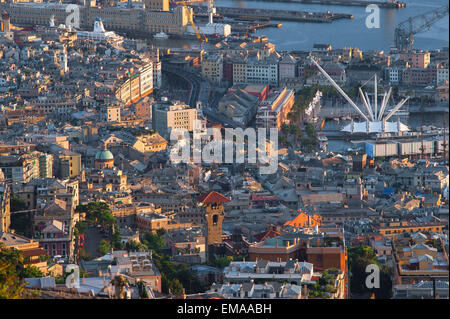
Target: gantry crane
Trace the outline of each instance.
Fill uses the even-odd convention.
[[[411,49],[414,41],[414,35],[425,30],[430,28],[434,23],[443,18],[448,14],[449,10],[449,5],[447,5],[434,10],[408,19],[402,22],[396,27],[395,32],[395,45],[398,50],[406,52]]]
[[[208,13],[209,23],[212,24],[213,22],[213,17],[216,12],[216,9],[213,4],[213,0],[188,0],[184,1],[174,1],[170,3],[175,4],[180,4],[184,6],[187,10],[187,5],[191,3],[195,3],[208,2]],[[189,17],[189,21],[196,35],[197,39],[200,43],[207,42],[208,42],[208,38],[202,33],[201,29],[196,26],[193,19],[193,15],[189,14],[188,17]]]

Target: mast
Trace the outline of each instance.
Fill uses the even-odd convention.
[[[336,83],[317,62],[313,57],[310,57],[311,61],[316,65],[319,70],[330,82],[355,110],[368,122],[370,122],[368,118],[359,108],[348,96]]]
[[[378,97],[377,80],[377,75],[375,72],[374,81],[374,106],[375,110],[374,111],[374,118],[377,118],[378,108]]]

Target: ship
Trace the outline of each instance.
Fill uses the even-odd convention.
[[[168,36],[167,34],[163,32],[158,32],[160,33],[156,33],[153,37],[153,38],[158,39],[167,39],[169,38],[169,34]]]

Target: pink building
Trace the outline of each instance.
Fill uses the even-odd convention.
[[[71,240],[70,235],[66,229],[64,223],[56,220],[53,220],[41,226],[38,226],[38,230],[40,231],[39,246],[45,250],[50,257],[58,255],[65,257],[71,256]]]

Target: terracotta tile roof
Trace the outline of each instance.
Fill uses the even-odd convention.
[[[221,194],[217,192],[213,191],[213,192],[206,193],[201,195],[197,197],[197,201],[201,202],[202,203],[217,203],[230,202],[230,199]]]

